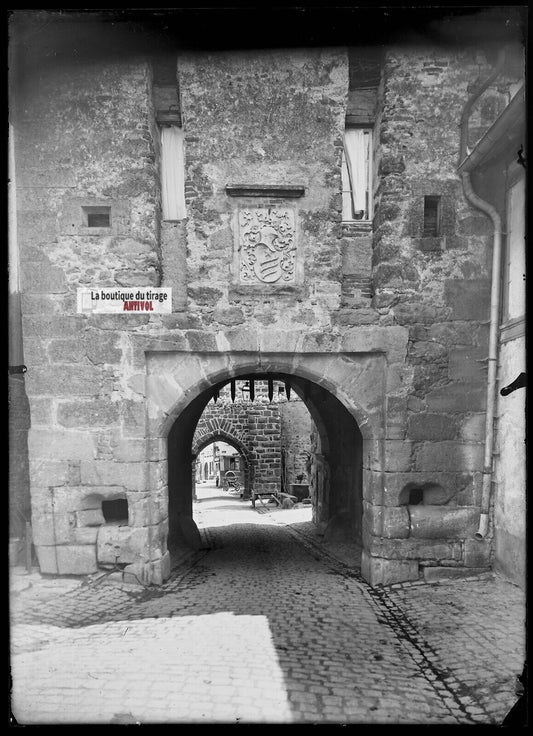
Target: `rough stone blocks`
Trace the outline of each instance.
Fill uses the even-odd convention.
[[[105,520],[101,508],[97,508],[95,509],[80,510],[76,513],[77,521],[77,525],[80,527],[86,527],[99,526],[105,523]]]
[[[131,564],[137,561],[146,559],[150,556],[157,557],[163,555],[163,538],[168,530],[168,524],[164,521],[162,524],[152,527],[133,528],[126,526],[107,525],[100,528],[97,539],[96,552],[99,564]],[[149,543],[152,535],[152,544]]]
[[[463,550],[462,541],[454,539],[449,540],[412,538],[402,539],[389,539],[370,535],[367,530],[363,528],[363,545],[369,554],[376,557],[381,557],[391,560],[427,560],[436,562],[445,560],[459,562],[463,561]]]
[[[388,506],[377,506],[363,501],[363,522],[370,534],[377,536],[383,531],[384,536],[388,538],[408,538],[410,531],[409,514],[406,506],[400,506],[396,507]]]
[[[35,544],[35,549],[39,565],[40,571],[43,574],[58,574],[58,570],[56,550],[56,546],[48,546]]]
[[[160,585],[161,584],[170,577],[171,567],[171,559],[168,550],[161,559],[149,563],[149,577],[152,584]]]
[[[84,575],[94,573],[98,570],[96,555],[96,549],[93,545],[65,546],[60,545],[56,547],[57,555],[57,572],[61,575]]]
[[[162,557],[154,561],[147,563],[140,560],[126,566],[123,572],[123,581],[127,583],[138,584],[151,584],[160,585],[170,577],[171,567],[171,559],[168,550]]]
[[[73,540],[72,536],[75,525],[74,515],[66,513],[58,513],[54,513],[32,514],[32,533],[34,544],[39,545],[67,544]]]
[[[390,585],[394,583],[407,581],[418,580],[419,576],[419,566],[417,560],[394,560],[371,556],[365,549],[362,553],[361,569],[362,576],[372,587]]]
[[[433,567],[424,567],[423,571],[424,581],[431,582],[442,580],[455,579],[480,575],[487,572],[488,568],[486,567],[456,567],[437,566]]]
[[[415,450],[414,470],[425,471],[431,470],[440,471],[470,471],[481,470],[483,466],[483,444],[449,441],[419,443]]]
[[[89,432],[71,431],[59,431],[48,429],[34,429],[29,430],[28,439],[30,457],[60,460],[90,459],[95,457],[96,452],[94,435]]]
[[[469,280],[449,280],[445,282],[445,294],[447,302],[452,309],[452,318],[456,320],[484,320],[488,318],[489,314],[490,294],[489,296],[490,286],[488,279],[471,279]]]
[[[440,414],[417,413],[411,416],[408,421],[408,435],[411,440],[450,440],[455,438],[457,434],[457,427],[455,418]]]
[[[464,562],[466,567],[474,568],[477,567],[490,567],[491,549],[490,541],[486,539],[479,540],[474,539],[464,539]]]
[[[100,486],[111,485],[115,486],[120,485],[134,491],[145,491],[147,485],[146,478],[149,464],[144,462],[130,463],[125,462],[121,463],[110,461],[83,461],[81,463],[81,479],[82,483],[89,486],[94,485]]]
[[[479,509],[475,507],[451,507],[439,505],[431,506],[422,504],[408,507],[410,519],[410,536],[421,539],[440,539],[463,538],[473,535],[476,529],[479,518]]]
[[[413,443],[403,439],[388,439],[376,441],[372,453],[369,457],[369,468],[376,471],[382,470],[388,472],[404,472],[412,469],[412,453]]]

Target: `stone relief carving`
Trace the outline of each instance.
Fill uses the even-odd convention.
[[[255,208],[239,210],[239,219],[240,282],[245,284],[264,283],[270,284],[279,283],[290,283],[295,281],[296,246],[294,210],[289,209]]]

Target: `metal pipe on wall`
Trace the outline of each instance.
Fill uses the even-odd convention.
[[[486,415],[485,428],[485,442],[483,466],[483,475],[481,509],[479,527],[474,536],[480,540],[486,536],[489,524],[489,513],[492,479],[492,460],[494,441],[494,418],[495,414],[498,350],[501,279],[502,229],[500,216],[494,207],[474,193],[468,172],[463,172],[462,177],[463,188],[468,199],[471,203],[490,217],[493,223],[493,248],[489,336]]]
[[[464,193],[467,199],[474,207],[490,217],[493,224],[493,246],[490,305],[487,390],[482,492],[479,525],[473,537],[479,540],[484,539],[488,531],[492,480],[492,460],[494,444],[494,421],[496,401],[497,366],[498,354],[499,324],[501,289],[501,260],[503,243],[501,217],[493,205],[480,197],[474,192],[469,171],[461,171],[461,179]],[[505,49],[500,51],[496,65],[489,77],[476,89],[465,105],[461,119],[461,133],[459,159],[459,169],[466,156],[468,125],[469,116],[474,104],[500,73],[505,61]]]

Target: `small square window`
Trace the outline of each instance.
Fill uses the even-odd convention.
[[[102,500],[102,513],[106,523],[118,523],[127,524],[128,520],[128,503],[127,499],[119,498],[120,499],[108,500]]]
[[[93,228],[109,228],[111,225],[111,206],[82,206],[83,219],[83,223],[86,227]]]

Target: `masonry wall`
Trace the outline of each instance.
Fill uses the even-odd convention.
[[[282,473],[285,468],[286,491],[290,491],[289,485],[296,482],[296,475],[302,473],[307,476],[306,467],[309,453],[312,422],[309,412],[304,403],[296,397],[288,401],[277,393],[278,385],[274,386],[276,394],[272,403],[268,402],[266,385],[258,382],[255,387],[256,397],[253,402],[238,395],[233,403],[225,386],[216,402],[209,402],[200,419],[193,440],[193,449],[219,437],[223,441],[234,441],[234,445],[245,453],[244,459],[247,465],[245,493],[249,493],[252,487],[256,491],[280,491],[282,484]]]
[[[148,535],[162,535],[166,512],[152,513],[149,526],[144,518],[148,495],[144,438],[144,375],[133,367],[126,333],[140,329],[149,318],[135,315],[126,320],[89,318],[76,314],[76,287],[160,284],[160,257],[157,220],[159,181],[154,142],[150,71],[146,63],[133,59],[102,62],[94,59],[50,61],[25,76],[18,89],[15,126],[18,222],[25,357],[28,365],[27,384],[32,424],[29,439],[33,537],[42,571],[81,574],[95,571],[98,564],[115,562],[115,553],[107,554],[98,542],[103,520],[100,509],[102,499],[128,497],[130,527],[112,530],[122,564],[132,564],[142,557],[148,567],[165,553],[159,545],[144,557]],[[111,228],[87,228],[83,207],[111,206]],[[94,520],[88,524],[86,511],[94,509]]]
[[[478,75],[472,51],[450,54],[443,49],[396,49],[387,52],[379,114],[376,195],[377,201],[372,258],[374,295],[372,303],[384,324],[390,320],[410,330],[404,376],[410,390],[388,396],[388,417],[403,448],[387,472],[387,504],[404,506],[413,526],[413,514],[425,513],[410,504],[410,498],[429,506],[445,504],[447,513],[454,508],[458,520],[448,533],[443,526],[437,540],[422,537],[435,534],[429,529],[409,535],[423,538],[407,540],[402,546],[403,554],[410,557],[414,546],[425,576],[431,579],[433,566],[446,567],[453,576],[455,566],[482,567],[489,564],[489,543],[477,543],[471,538],[480,501],[488,325],[491,226],[488,219],[473,211],[466,202],[457,175],[460,119],[470,81]],[[440,196],[441,230],[438,237],[424,237],[424,196]],[[391,539],[384,544],[391,552],[399,543]]]
[[[180,54],[177,64],[185,138],[187,220],[161,230],[158,146],[149,60],[142,58],[77,59],[74,64],[49,61],[24,79],[17,100],[17,173],[27,387],[32,417],[29,441],[34,537],[42,571],[83,574],[114,555],[101,553],[102,524],[86,525],[82,512],[97,507],[102,498],[127,497],[130,511],[127,526],[104,531],[109,549],[119,550],[120,561],[149,580],[161,580],[170,572],[165,540],[168,526],[167,451],[162,426],[172,407],[214,384],[231,373],[237,363],[245,370],[269,370],[276,355],[297,374],[314,376],[358,417],[366,444],[360,460],[363,476],[363,574],[376,583],[487,567],[490,545],[471,540],[479,509],[490,252],[489,223],[466,205],[456,173],[460,117],[471,80],[480,71],[473,51],[388,48],[376,110],[375,159],[375,218],[372,229],[355,230],[341,223],[340,162],[349,88],[348,59],[345,49],[320,49]],[[290,279],[272,283],[243,280],[241,211],[290,212]],[[174,313],[166,315],[76,315],[76,288],[165,284],[175,289]],[[444,227],[439,238],[423,238],[423,197],[441,196]],[[100,230],[84,225],[84,207],[111,206],[111,227]],[[428,506],[437,526],[416,523],[423,511],[413,506]],[[279,440],[279,428],[265,422],[263,434]],[[269,483],[276,483],[280,466],[271,465]],[[411,504],[413,488],[422,494],[423,503]],[[243,183],[255,188],[252,193],[232,188]],[[285,187],[276,197],[267,185]]]
[[[187,171],[186,194],[189,217],[187,227],[188,308],[208,326],[246,327],[309,330],[331,325],[331,312],[339,307],[341,262],[339,247],[339,166],[349,74],[343,50],[318,49],[314,50],[223,52],[202,55],[180,54],[178,65],[186,147]],[[296,280],[269,284],[259,282],[242,283],[236,261],[234,235],[239,209],[259,207],[297,210]],[[269,195],[230,197],[225,186],[244,183],[252,185],[304,185],[306,195],[294,201],[283,197],[273,199]]]
[[[212,437],[221,431],[227,436],[234,438],[246,451],[246,459],[249,464],[245,492],[249,494],[252,486],[256,491],[279,491],[281,480],[281,433],[279,409],[277,405],[230,403],[219,405],[208,405],[199,422],[195,435],[195,443],[201,442],[204,435]]]
[[[285,485],[286,491],[290,493],[290,484],[299,482],[298,476],[303,475],[303,483],[309,483],[309,460],[311,444],[311,436],[313,429],[313,423],[308,410],[302,401],[292,401],[279,404],[281,427],[281,441],[284,454]]]

